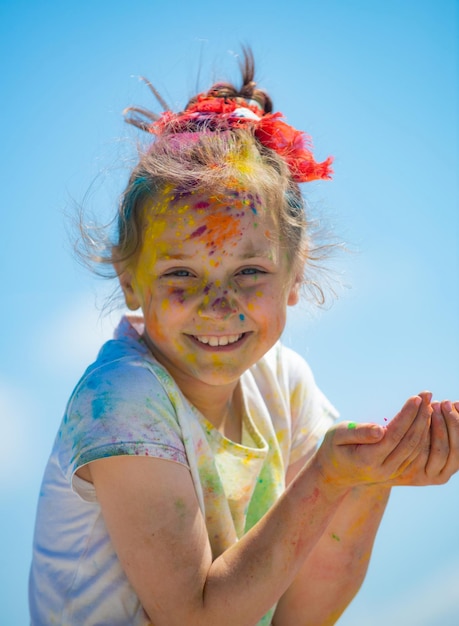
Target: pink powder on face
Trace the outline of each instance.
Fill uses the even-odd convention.
[[[196,203],[191,207],[191,208],[196,210],[208,208],[210,206],[209,202],[205,201],[200,201]]]

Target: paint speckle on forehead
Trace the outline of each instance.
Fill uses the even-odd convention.
[[[192,239],[201,235],[207,230],[207,225],[202,225],[199,227],[194,231],[190,234],[189,238]]]
[[[194,205],[193,204],[191,208],[197,210],[203,209],[207,209],[210,205],[211,204],[207,201],[198,201]]]
[[[205,218],[205,228],[202,228],[200,239],[205,243],[206,247],[212,250],[219,249],[223,249],[224,244],[228,244],[231,239],[239,238],[242,234],[241,229],[241,222],[240,217],[229,214],[223,214],[219,212],[208,214]]]
[[[210,196],[208,200],[201,197],[194,202],[190,202],[189,207],[193,212],[201,216],[196,229],[189,235],[187,239],[199,238],[209,250],[208,255],[213,255],[217,250],[223,252],[230,246],[236,246],[239,238],[243,235],[241,221],[249,210],[254,215],[258,215],[258,211],[262,204],[260,196],[237,188],[228,188],[224,194]],[[257,227],[258,223],[253,222],[253,227]]]
[[[243,205],[251,210],[254,215],[258,215],[258,209],[257,209],[261,204],[261,200],[259,196],[257,195],[254,197],[252,194],[248,193],[243,201]]]

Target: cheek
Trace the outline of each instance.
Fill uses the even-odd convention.
[[[168,285],[165,289],[163,301],[169,303],[170,308],[177,307],[182,307],[186,304],[192,304],[197,296],[206,298],[206,294],[201,285],[195,285],[184,288],[172,285]]]
[[[145,325],[146,331],[151,341],[154,343],[157,341],[163,341],[167,338],[166,327],[163,321],[164,317],[161,315],[159,318],[156,311],[149,311],[145,318]]]
[[[162,307],[164,310],[169,309],[175,306],[184,304],[187,298],[186,292],[183,288],[179,288],[169,287],[167,290],[167,296],[163,299],[163,303]]]
[[[173,308],[169,299],[167,298],[163,298],[159,300],[150,293],[143,309],[146,327],[146,331],[152,341],[157,340],[165,340],[168,336],[168,320],[170,320],[173,313]]]
[[[256,287],[255,286],[245,291],[244,295],[246,299],[246,306],[249,311],[261,317],[268,317],[272,311],[272,308],[274,304],[274,299],[266,294],[262,288]]]
[[[257,290],[250,300],[247,305],[247,309],[250,315],[256,317],[260,330],[264,334],[268,334],[273,332],[277,332],[285,326],[286,316],[286,307],[282,305],[274,295],[266,296],[262,290]]]

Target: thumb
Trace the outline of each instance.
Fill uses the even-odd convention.
[[[336,433],[337,437],[336,442],[338,445],[367,444],[378,443],[384,436],[385,428],[375,423],[366,423],[344,422],[338,426]]]

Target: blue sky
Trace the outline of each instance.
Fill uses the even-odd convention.
[[[271,92],[276,108],[285,114],[289,122],[313,135],[317,158],[336,157],[334,182],[310,184],[305,191],[315,214],[348,245],[348,251],[334,265],[342,286],[335,304],[320,312],[305,302],[292,310],[284,339],[308,359],[321,386],[346,419],[380,421],[395,414],[406,397],[427,388],[438,398],[459,399],[459,224],[458,67],[459,3],[451,0],[349,0],[286,0],[279,5],[253,0],[245,4],[146,0],[77,2],[0,0],[2,232],[1,260],[2,278],[0,389],[0,483],[3,511],[0,521],[2,564],[0,572],[1,622],[13,626],[27,623],[26,591],[35,505],[42,473],[67,397],[104,338],[108,337],[119,312],[104,318],[99,310],[112,287],[86,273],[74,260],[68,234],[69,218],[77,202],[109,216],[134,158],[138,134],[123,123],[121,112],[127,104],[155,105],[137,76],[147,75],[174,109],[182,108],[188,97],[220,77],[237,78],[237,56],[243,43],[251,43],[257,60],[259,83]],[[367,580],[357,598],[339,622],[340,626],[379,626],[390,622],[407,626],[453,626],[459,617],[459,543],[457,539],[459,512],[459,477],[455,477],[445,487],[395,489],[379,534]]]

